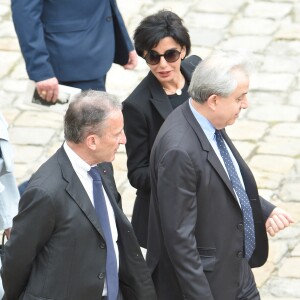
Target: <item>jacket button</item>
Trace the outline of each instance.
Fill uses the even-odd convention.
[[[239,258],[243,258],[243,252],[242,251],[238,251],[237,254],[238,259]]]
[[[104,280],[105,274],[106,273],[101,272],[98,276],[98,278],[102,280],[103,278]]]
[[[105,249],[105,244],[103,243],[101,243],[100,246],[101,249]]]
[[[242,231],[244,227],[243,223],[239,223],[237,226],[238,230]]]
[[[106,19],[107,22],[111,22],[112,18],[111,16],[107,16]]]

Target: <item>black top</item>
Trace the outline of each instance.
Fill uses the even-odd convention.
[[[182,90],[182,94],[180,95],[175,94],[169,95],[168,96],[169,99],[173,109],[177,108],[180,105],[186,101],[189,97],[188,90],[188,86],[186,80],[184,86]]]

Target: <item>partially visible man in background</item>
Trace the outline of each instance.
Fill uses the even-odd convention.
[[[59,91],[58,83],[82,89],[105,90],[105,83],[106,75],[113,62],[124,66],[125,69],[133,69],[137,63],[137,56],[116,3],[116,0],[91,0],[87,2],[80,0],[63,0],[59,1],[43,0],[12,0],[11,4],[13,21],[25,62],[28,75],[30,79],[36,82],[37,91],[42,98],[48,101],[55,102]]]

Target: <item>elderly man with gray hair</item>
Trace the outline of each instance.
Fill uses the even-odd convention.
[[[225,127],[234,123],[242,109],[247,109],[248,103],[249,76],[247,60],[242,55],[217,53],[200,62],[193,74],[189,89],[191,98],[171,113],[160,129],[152,150],[150,161],[151,193],[147,261],[150,268],[159,300],[171,299],[176,300],[241,300],[260,299],[251,268],[263,265],[267,259],[268,253],[267,230],[271,236],[288,225],[293,221],[289,214],[278,208],[259,196],[255,180],[248,166],[242,158],[226,133]]]

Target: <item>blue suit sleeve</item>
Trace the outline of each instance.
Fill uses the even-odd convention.
[[[129,57],[129,52],[135,49],[132,42],[130,38],[124,22],[115,0],[110,0],[112,9],[114,16],[115,42],[116,40],[115,49],[115,54],[114,63],[121,65],[123,65],[127,64]]]
[[[49,54],[45,43],[43,26],[41,18],[43,7],[43,0],[12,0],[11,3],[12,15],[13,21],[21,49],[26,65],[27,72],[30,79],[36,81],[44,80],[55,76],[53,69],[49,61]]]

